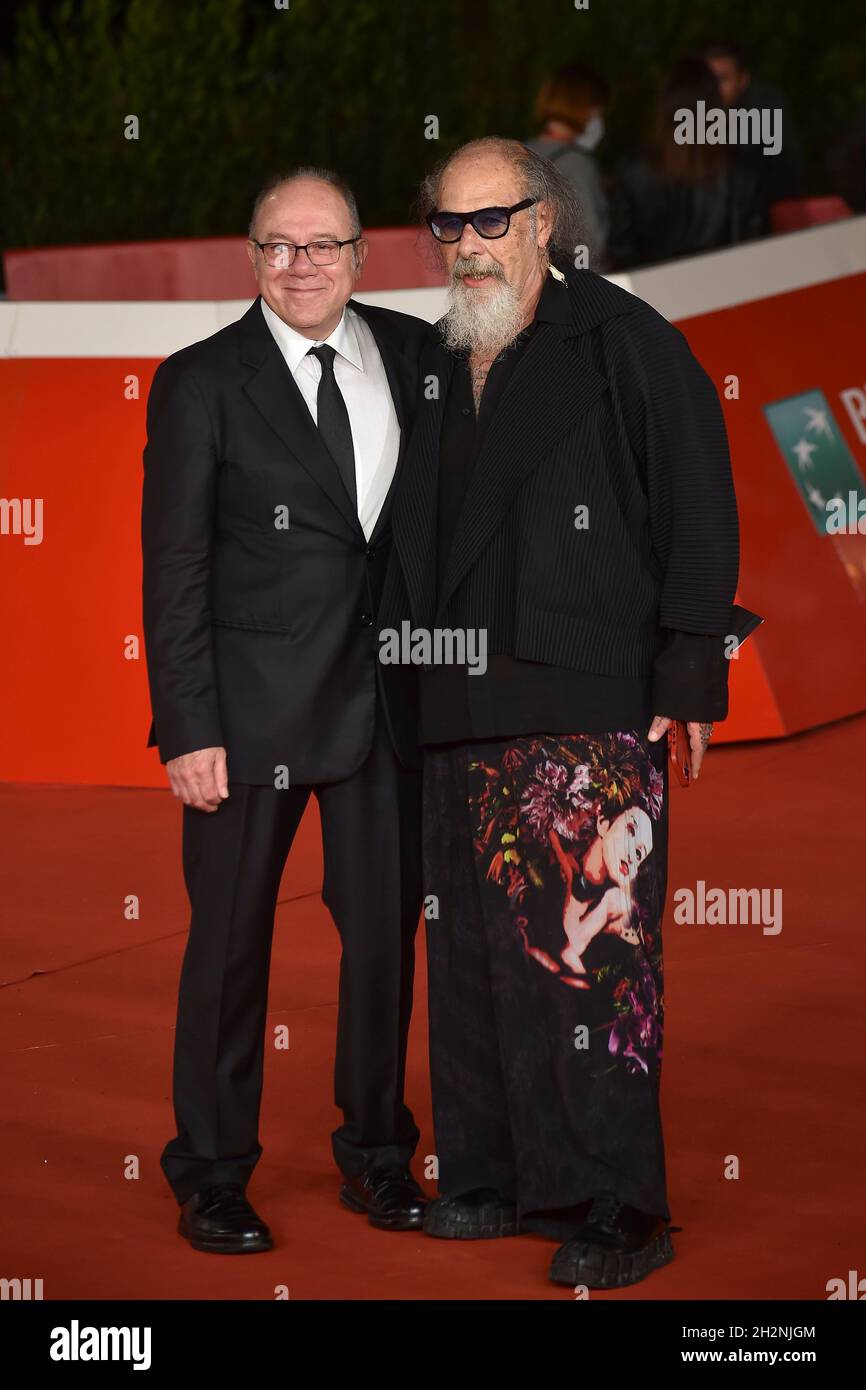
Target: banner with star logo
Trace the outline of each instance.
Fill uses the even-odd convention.
[[[858,515],[866,515],[866,483],[821,390],[815,389],[763,406],[764,414],[793,480],[816,529],[822,535],[833,534],[842,508],[856,527]]]

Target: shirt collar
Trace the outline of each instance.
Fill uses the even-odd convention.
[[[289,325],[266,304],[262,297],[260,301],[264,318],[280,349],[291,372],[295,374],[301,362],[312,347],[326,343],[333,347],[338,355],[344,358],[359,370],[364,371],[363,361],[356,329],[354,310],[347,304],[339,322],[330,335],[325,340],[312,340],[299,333]]]

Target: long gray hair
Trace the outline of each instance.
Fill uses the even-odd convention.
[[[585,240],[580,202],[572,185],[561,175],[553,164],[516,140],[490,136],[470,141],[439,161],[422,182],[415,206],[419,221],[423,222],[427,215],[439,207],[439,194],[443,177],[453,161],[465,154],[486,154],[506,160],[518,174],[523,195],[548,204],[553,216],[553,225],[544,260],[573,262],[575,251]],[[535,206],[529,210],[534,231]]]

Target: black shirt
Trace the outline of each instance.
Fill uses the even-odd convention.
[[[595,674],[489,653],[484,674],[470,674],[465,665],[440,665],[420,670],[420,743],[431,744],[533,733],[590,733],[649,727],[654,714],[667,712],[651,708],[655,675],[624,677]],[[467,353],[457,353],[443,415],[439,456],[437,530],[437,584],[441,590],[460,511],[485,431],[538,322],[568,322],[570,312],[565,288],[549,273],[539,298],[534,320],[491,365],[476,415]],[[683,701],[690,707],[689,718],[723,718],[726,712],[728,662],[722,657],[722,638],[672,632],[656,667],[670,691],[670,717],[682,717]],[[466,682],[472,680],[476,714],[472,718],[466,697]]]

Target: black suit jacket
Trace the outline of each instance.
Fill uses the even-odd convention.
[[[148,401],[142,515],[144,633],[153,719],[147,746],[158,744],[161,762],[203,747],[226,746],[230,780],[270,785],[286,774],[291,784],[339,781],[359,768],[372,742],[377,692],[381,695],[395,751],[406,765],[418,766],[413,671],[382,667],[377,659],[376,615],[391,551],[390,515],[415,408],[418,355],[432,330],[428,323],[401,313],[348,301],[370,326],[383,360],[401,430],[400,449],[394,479],[368,544],[344,485],[262,314],[258,297],[241,320],[166,359],[156,371]]]
[[[485,629],[488,653],[603,675],[653,678],[653,710],[666,712],[678,685],[670,661],[689,663],[719,660],[723,636],[737,631],[734,607],[739,557],[738,517],[723,416],[715,386],[694,357],[683,334],[640,298],[588,271],[562,265],[567,277],[565,322],[540,322],[515,369],[483,439],[454,534],[441,590],[437,587],[437,482],[440,435],[453,358],[435,338],[422,359],[421,376],[429,384],[418,414],[393,516],[398,565],[391,569],[380,609],[382,630],[408,621],[417,628]],[[482,701],[484,682],[469,679],[466,699]],[[588,507],[589,527],[575,530],[575,507]],[[681,634],[696,634],[685,646]]]

